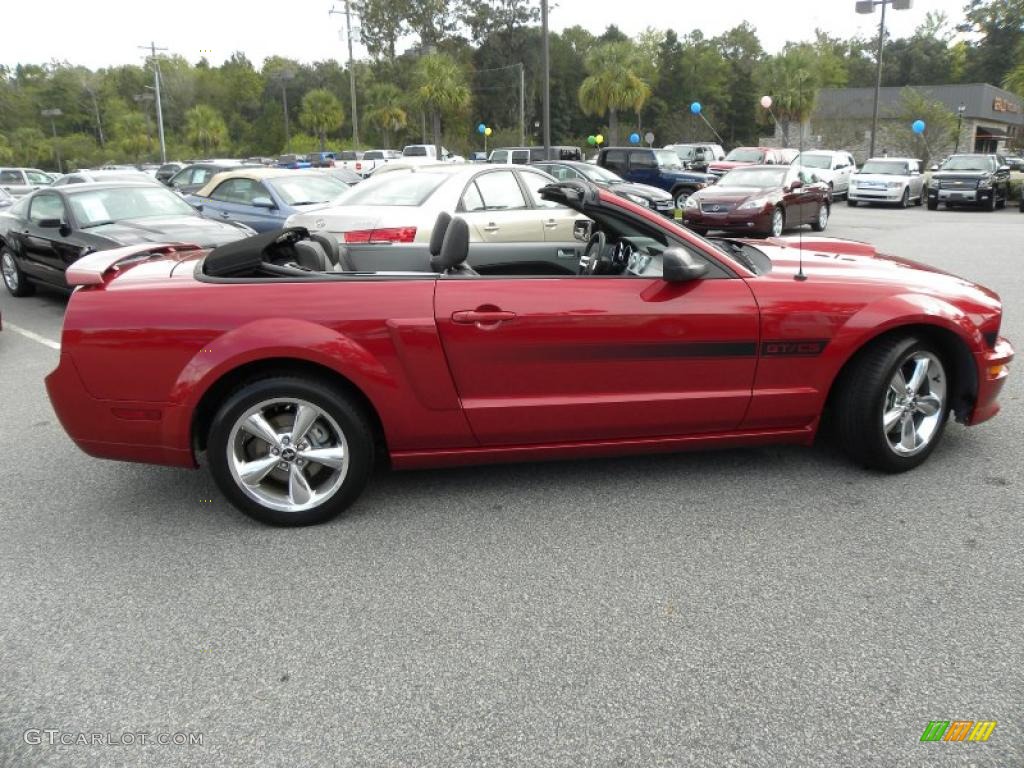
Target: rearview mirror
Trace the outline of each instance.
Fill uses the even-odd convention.
[[[703,277],[708,271],[707,264],[697,260],[687,249],[679,247],[674,247],[666,250],[662,255],[663,263],[663,279],[667,282],[675,283],[692,281]]]
[[[252,206],[270,209],[276,208],[276,206],[270,198],[265,196],[262,196],[253,198],[252,202]]]
[[[583,220],[578,220],[574,222],[573,233],[574,239],[575,239],[581,242],[589,242],[593,232],[593,222],[585,219]]]

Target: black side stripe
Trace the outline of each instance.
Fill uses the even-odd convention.
[[[699,358],[752,358],[758,353],[758,343],[752,340],[721,342],[702,341],[694,342],[643,342],[604,344],[587,344],[541,348],[527,353],[526,357],[536,359],[585,361]],[[761,342],[760,355],[766,357],[811,357],[819,355],[826,347],[828,340],[814,339],[797,339]]]

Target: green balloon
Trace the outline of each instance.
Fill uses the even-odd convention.
[[[596,138],[594,135],[590,135],[589,137],[588,135],[587,141],[589,145],[595,145],[596,143]]]

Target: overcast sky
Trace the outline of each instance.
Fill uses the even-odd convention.
[[[145,0],[0,0],[0,26],[4,31],[0,52],[1,64],[44,63],[56,58],[92,68],[141,61],[142,52],[135,48],[152,40],[195,63],[204,55],[217,65],[237,49],[243,51],[258,67],[266,56],[276,54],[306,62],[346,56],[340,36],[344,17],[328,15],[332,0],[173,0],[169,3]],[[788,40],[808,39],[817,26],[835,35],[877,35],[878,16],[861,16],[854,13],[854,0],[719,0],[705,2],[681,1],[671,4],[649,0],[552,0],[558,4],[550,13],[553,31],[577,24],[599,33],[612,22],[632,36],[648,26],[674,29],[681,36],[698,27],[706,36],[714,36],[746,20],[755,25],[765,49],[776,51]],[[945,11],[954,23],[960,21],[965,0],[916,0],[912,10],[887,13],[890,33],[898,38],[912,33],[929,10]],[[343,0],[333,3],[343,8]]]

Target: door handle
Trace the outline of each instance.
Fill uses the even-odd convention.
[[[557,258],[562,259],[578,259],[578,252],[574,249],[567,249],[559,248],[556,252]]]
[[[452,312],[451,319],[453,323],[464,324],[475,324],[479,326],[495,326],[499,324],[516,318],[516,313],[510,311],[478,309],[476,310],[464,310]]]
[[[221,218],[227,219],[230,215],[229,212],[223,211],[220,214]]]
[[[557,227],[558,223],[555,219],[550,219],[543,222],[543,226],[550,229]]]
[[[492,222],[486,226],[482,228],[486,232],[491,233],[499,231],[500,227]]]

